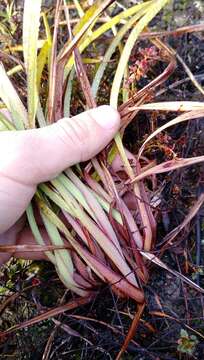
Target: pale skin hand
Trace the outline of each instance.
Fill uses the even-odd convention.
[[[29,244],[36,244],[29,229],[22,230],[23,226],[22,216],[34,194],[39,183],[50,180],[57,176],[60,172],[72,165],[89,159],[95,155],[104,148],[113,137],[119,128],[120,124],[120,118],[117,111],[108,106],[102,106],[97,108],[83,113],[70,119],[63,119],[52,125],[45,128],[23,131],[9,131],[0,133],[0,245]],[[42,258],[44,254],[38,253],[20,253],[12,255],[29,259],[35,259]],[[4,263],[10,258],[11,254],[0,253],[0,264]],[[42,230],[42,234],[46,237],[46,233]]]

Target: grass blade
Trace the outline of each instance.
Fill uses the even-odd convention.
[[[119,93],[122,80],[130,55],[134,45],[135,45],[135,42],[142,31],[156,15],[165,5],[169,0],[157,0],[150,4],[149,6],[146,13],[136,25],[133,29],[129,36],[122,53],[116,72],[113,82],[112,86],[110,99],[110,103],[113,107],[117,108],[118,100]]]
[[[35,125],[35,118],[37,110],[38,101],[37,84],[37,60],[38,38],[39,28],[40,24],[40,20],[41,0],[29,1],[31,0],[25,0],[24,4],[23,27],[23,48],[24,60],[26,68],[27,77],[28,111],[28,117],[29,127],[34,129]]]
[[[78,33],[76,35],[73,40],[73,41],[63,48],[58,57],[58,59],[59,61],[67,57],[72,51],[79,42],[86,32],[90,27],[97,17],[115,0],[105,0],[107,1],[103,1],[103,3],[97,2],[97,5],[96,10],[93,15],[89,18],[89,20],[85,22],[85,23]]]
[[[131,183],[140,181],[148,176],[163,173],[174,170],[191,165],[193,165],[204,161],[204,155],[202,156],[195,157],[189,158],[176,158],[160,164],[153,167],[141,173],[131,181]]]
[[[189,111],[204,110],[204,104],[203,102],[189,101],[174,101],[170,102],[166,101],[166,102],[153,103],[136,106],[130,108],[128,109],[132,111],[135,110],[147,110],[166,111],[174,111],[178,112]]]
[[[25,108],[19,97],[8,76],[2,64],[0,62],[0,97],[6,106],[12,117],[13,122],[17,130],[23,130],[25,126],[28,126],[27,115],[26,109]]]
[[[56,5],[55,11],[54,28],[52,45],[50,58],[49,75],[49,87],[48,108],[48,123],[52,123],[54,120],[54,111],[55,95],[57,84],[56,86],[57,68],[57,40],[58,28],[60,17],[60,7],[62,0],[57,0]]]
[[[116,48],[120,43],[120,42],[129,29],[130,29],[141,16],[145,14],[146,8],[142,8],[141,10],[137,12],[135,16],[128,21],[122,28],[115,37],[113,41],[111,43],[103,58],[103,60],[100,65],[97,71],[92,84],[92,92],[94,97],[96,96],[99,86],[105,70]]]
[[[15,130],[16,130],[12,123],[9,121],[5,115],[6,114],[3,114],[0,110],[0,131]]]
[[[39,245],[46,245],[42,237],[40,232],[36,221],[35,218],[33,210],[32,204],[29,204],[29,205],[26,211],[27,217],[30,227],[31,230],[36,241]],[[45,252],[46,255],[53,264],[56,264],[55,257],[52,252]]]
[[[73,277],[74,273],[74,269],[70,254],[68,250],[63,249],[61,250],[56,250],[54,251],[56,263],[56,270],[61,280],[65,285],[65,286],[79,295],[84,296],[86,295],[86,292],[78,287],[76,282],[74,281]],[[54,224],[42,213],[41,214],[42,218],[46,229],[51,240],[53,245],[59,246],[63,246],[64,242],[61,237],[58,230]]]
[[[147,7],[151,4],[155,2],[153,0],[140,4],[138,4],[122,12],[115,16],[109,21],[104,24],[91,33],[92,34],[87,37],[83,38],[83,42],[79,40],[79,50],[81,54],[91,43],[97,39],[102,35],[109,30],[114,26],[120,23],[121,21],[122,20],[134,15],[135,14],[142,9],[149,8]],[[72,67],[74,63],[74,61],[73,56],[69,61],[66,66],[66,74],[67,76]]]

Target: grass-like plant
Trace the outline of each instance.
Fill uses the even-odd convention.
[[[46,246],[40,232],[34,214],[34,208],[38,208],[51,242],[56,248],[52,251],[46,251],[46,255],[55,266],[59,276],[66,287],[81,297],[90,300],[102,282],[109,284],[118,295],[134,299],[139,304],[138,311],[133,324],[134,328],[144,307],[145,300],[142,285],[148,278],[144,257],[153,247],[156,237],[156,223],[153,210],[149,204],[148,195],[143,179],[149,176],[199,162],[204,160],[204,156],[187,159],[174,158],[162,164],[142,168],[140,159],[146,143],[159,133],[169,127],[181,122],[202,117],[204,113],[204,104],[196,102],[172,102],[143,104],[151,100],[155,89],[166,80],[175,68],[175,55],[159,40],[151,36],[153,44],[165,53],[165,60],[168,64],[164,72],[141,90],[132,92],[124,84],[124,79],[128,77],[128,64],[135,42],[144,30],[148,32],[147,26],[163,7],[167,4],[169,0],[151,0],[143,2],[124,10],[101,25],[99,21],[101,15],[114,1],[110,0],[94,2],[85,13],[78,0],[74,1],[80,20],[73,28],[71,24],[70,15],[66,1],[58,0],[56,4],[54,30],[51,31],[46,12],[41,9],[41,0],[25,0],[23,20],[23,38],[22,47],[24,63],[9,71],[25,71],[27,78],[27,109],[23,104],[3,65],[0,65],[0,97],[13,118],[13,123],[4,115],[0,116],[1,130],[20,130],[45,126],[65,116],[70,116],[74,84],[73,79],[78,78],[88,108],[95,107],[97,103],[97,95],[103,83],[103,77],[114,52],[118,49],[120,54],[113,80],[110,85],[110,104],[120,112],[122,121],[121,130],[102,155],[91,160],[87,166],[80,165],[68,169],[48,183],[40,184],[34,197],[26,212],[29,224],[37,243],[41,246]],[[122,142],[124,130],[138,112],[147,110],[178,111],[185,112],[155,131],[146,140],[139,152],[138,157],[129,159]],[[101,63],[97,67],[91,86],[83,64],[83,54],[92,45],[97,46],[100,42],[100,37],[108,31],[112,31],[112,36]],[[127,187],[137,203],[138,215],[136,220],[117,189]],[[61,16],[64,14],[68,41],[59,50],[57,40]],[[112,162],[117,154],[120,158],[126,178],[118,177],[116,184]],[[48,70],[48,80],[46,84],[46,91],[41,92],[44,68]],[[46,37],[39,39],[40,21]],[[59,215],[61,211],[68,222],[64,223]]]

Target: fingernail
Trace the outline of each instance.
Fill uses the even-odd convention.
[[[111,129],[113,128],[117,130],[120,126],[120,117],[119,113],[115,109],[110,106],[106,105],[104,105],[92,110],[91,111],[91,115],[100,126],[105,129]]]

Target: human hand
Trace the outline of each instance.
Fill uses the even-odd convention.
[[[0,133],[0,245],[29,244],[35,244],[35,241],[29,229],[22,229],[23,224],[21,217],[25,211],[35,192],[38,184],[55,178],[58,174],[67,168],[77,163],[85,161],[93,157],[105,147],[113,137],[119,128],[120,124],[120,118],[118,112],[109,106],[103,106],[87,111],[70,119],[66,118],[60,120],[56,123],[44,128],[21,131],[6,131]],[[38,259],[44,257],[43,253],[36,253],[24,253],[12,254],[15,256],[31,259]],[[4,263],[10,258],[11,254],[4,253],[0,253],[0,264]],[[42,230],[42,236],[47,237],[45,230]]]

